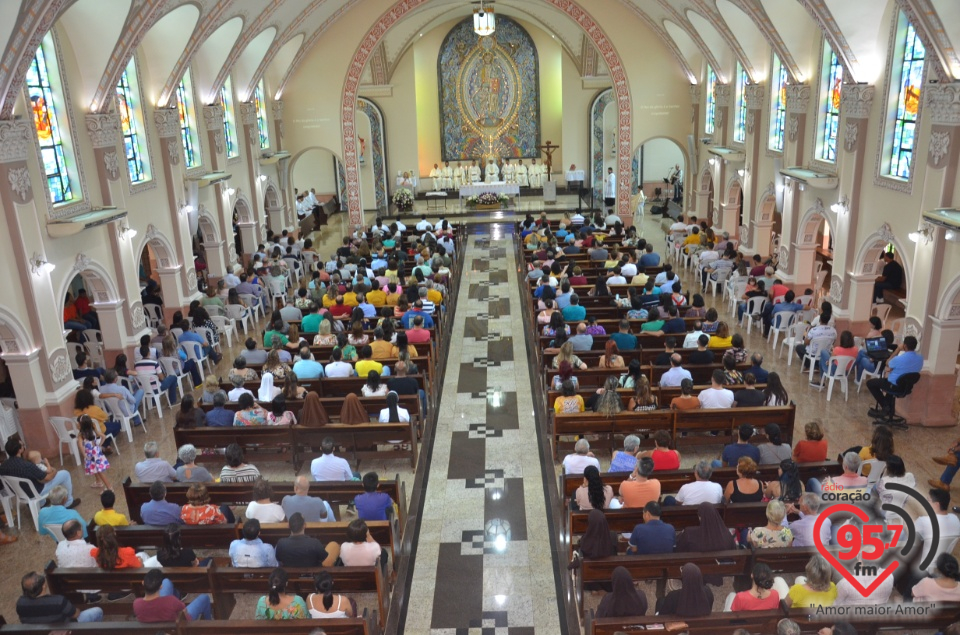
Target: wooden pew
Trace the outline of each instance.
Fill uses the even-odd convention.
[[[660,481],[662,494],[676,493],[685,484],[695,482],[696,478],[693,468],[679,470],[657,471],[652,475]],[[842,472],[842,466],[835,461],[797,464],[801,482],[805,483],[811,478],[821,479],[830,476],[839,476]],[[559,478],[561,491],[565,502],[569,502],[583,482],[583,476],[579,474],[561,474]],[[737,477],[735,467],[722,467],[713,469],[711,481],[718,483],[723,487]],[[627,479],[629,472],[604,472],[599,475],[604,484],[613,487],[616,492],[620,483]],[[777,481],[779,465],[759,465],[756,478],[764,482]]]
[[[559,457],[562,436],[597,435],[610,439],[608,448],[611,453],[615,449],[615,437],[619,435],[636,434],[642,438],[649,436],[659,430],[667,430],[680,448],[688,446],[719,445],[734,442],[739,425],[747,423],[758,429],[753,442],[765,440],[762,430],[767,423],[775,423],[780,426],[782,438],[789,443],[793,438],[796,408],[793,404],[789,406],[676,411],[663,409],[645,412],[624,411],[612,417],[591,413],[554,414],[553,423],[554,459]]]
[[[309,391],[316,392],[321,398],[334,397],[344,397],[348,394],[361,394],[362,386],[366,384],[366,378],[357,377],[333,378],[324,378],[317,380],[299,380],[298,384]],[[426,376],[422,373],[415,375],[408,375],[408,377],[416,379],[421,389],[426,390]],[[244,387],[256,394],[261,381],[249,381],[244,383]],[[228,392],[234,388],[233,384],[229,382],[221,382],[220,386],[224,391]],[[382,381],[387,382],[391,377],[381,377]]]
[[[612,635],[650,630],[664,630],[665,624],[671,632],[681,632],[691,635],[716,635],[722,633],[730,633],[739,628],[743,628],[752,633],[777,633],[777,623],[786,616],[781,610],[716,613],[703,617],[694,618],[664,615],[650,615],[626,618],[596,618],[592,609],[586,619],[585,635]],[[653,613],[653,605],[647,611]]]
[[[618,376],[626,373],[626,369],[603,369],[598,367],[603,351],[593,350],[579,352],[575,354],[589,367],[585,370],[574,370],[581,384],[602,386],[606,378],[612,374]],[[681,366],[689,372],[695,385],[709,385],[712,380],[713,370],[723,370],[723,365],[719,361],[712,364],[685,364]],[[669,370],[670,366],[652,366],[644,364],[642,370],[647,376],[653,386],[658,385],[663,374]],[[552,366],[554,353],[543,353],[543,365],[546,373],[547,385],[559,371]],[[634,358],[642,358],[643,353],[639,351],[620,351],[626,365]],[[752,366],[747,361],[736,365],[736,369],[742,373],[746,372]]]
[[[310,482],[310,495],[318,497],[330,503],[336,517],[339,521],[339,506],[351,503],[357,495],[363,493],[362,483],[358,481],[324,481],[322,482]],[[237,483],[212,483],[206,485],[211,503],[217,505],[238,503],[244,505],[253,500],[253,482],[239,482]],[[141,524],[140,507],[151,500],[149,491],[151,484],[134,484],[129,476],[123,483],[123,490],[127,505],[129,519]],[[399,523],[401,528],[405,526],[407,511],[405,485],[396,474],[393,479],[380,479],[377,491],[388,493],[397,505],[399,510]],[[166,487],[167,493],[166,500],[182,506],[188,502],[186,496],[190,483],[168,483]],[[294,494],[294,484],[290,482],[271,482],[275,502],[281,502],[284,496]]]
[[[657,398],[659,408],[668,408],[673,399],[681,395],[680,387],[667,387],[651,386],[651,394]],[[634,393],[634,388],[617,388],[625,408]],[[556,399],[562,395],[560,391],[549,389],[547,393],[547,406],[552,408]],[[580,387],[576,391],[585,401],[594,394],[595,390],[590,388]],[[746,388],[745,384],[738,384],[724,386],[735,393]],[[708,385],[694,386],[693,393],[695,395],[711,386]],[[756,384],[756,388],[762,391],[767,384]]]

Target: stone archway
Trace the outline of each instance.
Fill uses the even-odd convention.
[[[721,227],[728,232],[734,227],[739,238],[741,246],[752,246],[751,239],[751,226],[744,223],[743,210],[743,195],[742,182],[738,176],[734,176],[727,182],[724,193],[721,212]]]
[[[423,5],[428,0],[407,0],[393,4],[370,28],[360,42],[347,70],[341,95],[341,128],[346,180],[346,199],[350,224],[362,224],[363,218],[360,191],[357,145],[356,104],[359,87],[366,65],[389,30],[411,12]],[[633,212],[629,209],[632,169],[632,131],[633,111],[629,82],[622,58],[602,28],[576,0],[542,0],[563,12],[577,24],[596,47],[606,63],[615,92],[618,109],[617,196],[618,214],[624,217],[631,217]]]
[[[699,214],[705,215],[709,226],[717,225],[719,220],[715,203],[715,192],[713,174],[709,164],[704,166],[696,181],[697,187],[695,194],[696,203],[695,208]]]
[[[823,246],[819,240],[824,234],[820,230],[822,224],[827,229],[826,236],[836,236],[836,225],[833,218],[826,212],[821,199],[817,199],[816,205],[808,209],[801,218],[795,239],[796,255],[796,263],[793,270],[794,278],[798,283],[815,282],[816,277],[814,273],[816,269],[817,255],[816,249]],[[788,245],[782,243],[781,252],[788,251]],[[784,262],[781,255],[781,264]]]
[[[285,212],[285,208],[282,203],[279,191],[275,184],[269,178],[264,182],[263,193],[263,203],[267,221],[268,227],[275,232],[280,232],[286,224]]]
[[[680,165],[685,182],[689,163],[687,153],[679,141],[671,137],[663,135],[658,135],[645,140],[636,147],[633,154],[633,163],[635,167],[635,179],[631,181],[631,188],[648,184],[645,193],[649,199],[657,187],[661,187],[663,195],[670,201],[675,185],[665,184],[663,180],[676,165]]]

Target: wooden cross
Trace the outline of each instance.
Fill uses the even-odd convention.
[[[551,179],[552,165],[552,155],[555,150],[559,149],[560,145],[555,145],[549,140],[545,143],[547,144],[536,146],[536,148],[546,155],[545,162],[547,170],[548,181],[553,180]]]

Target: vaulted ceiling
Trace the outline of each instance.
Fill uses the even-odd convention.
[[[276,94],[308,51],[321,37],[345,37],[332,27],[348,11],[362,11],[369,0],[5,0],[0,3],[0,42],[5,42],[0,67],[0,117],[9,117],[28,62],[41,37],[59,19],[78,59],[82,85],[74,89],[94,112],[108,107],[110,93],[131,54],[137,51],[146,98],[159,105],[167,104],[184,70],[192,67],[194,84],[202,101],[209,102],[229,75],[240,99],[245,100],[261,77]],[[960,79],[960,58],[954,43],[960,43],[960,3],[955,0],[604,0],[620,3],[669,47],[680,70],[691,81],[697,81],[705,62],[716,68],[722,81],[728,81],[738,60],[754,82],[764,81],[769,73],[771,49],[781,59],[794,82],[806,81],[814,74],[823,35],[844,63],[848,80],[876,83],[889,38],[889,17],[896,8],[905,10],[929,49],[933,74],[943,82]],[[471,5],[464,0],[428,0],[388,31],[377,54],[380,71],[364,73],[366,83],[386,83],[401,57],[420,34],[471,12]],[[551,4],[538,0],[498,0],[496,12],[537,25],[556,39],[585,75],[606,73],[602,63],[582,64],[596,58],[578,25]],[[604,3],[579,1],[603,26]]]

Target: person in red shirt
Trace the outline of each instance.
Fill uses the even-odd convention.
[[[81,319],[72,296],[68,293],[64,301],[63,318],[64,326],[72,330],[83,331],[93,327],[90,323]]]
[[[789,589],[782,578],[774,578],[772,571],[768,565],[759,563],[754,566],[751,577],[752,585],[750,589],[739,593],[730,592],[725,603],[724,611],[752,611],[773,610],[778,609],[781,597],[785,597]]]
[[[771,287],[770,292],[770,296],[773,303],[777,302],[779,298],[783,298],[789,290],[789,288],[783,284],[781,280],[776,279]]]
[[[406,332],[408,343],[413,344],[430,342],[431,337],[430,332],[422,327],[423,323],[423,318],[420,316],[414,316],[412,323],[412,328],[407,331]]]
[[[185,612],[188,620],[212,620],[211,599],[209,594],[200,594],[188,606],[178,599],[173,585],[169,580],[164,578],[162,569],[151,569],[144,578],[143,586],[145,594],[143,598],[135,599],[133,605],[133,612],[139,622],[144,623],[176,622],[181,614]]]
[[[345,317],[350,315],[352,311],[352,307],[344,304],[344,299],[342,295],[338,295],[336,301],[335,305],[331,306],[329,312],[335,318]]]
[[[100,330],[99,320],[95,310],[91,306],[86,290],[82,288],[77,291],[77,297],[74,303],[78,314],[81,319],[91,324],[94,329]]]
[[[816,420],[805,424],[805,439],[797,442],[794,447],[793,454],[794,461],[798,463],[803,463],[822,462],[826,460],[828,447],[822,426]]]
[[[637,458],[649,457],[653,460],[654,466],[654,471],[675,470],[680,469],[680,454],[677,450],[671,449],[672,441],[670,433],[665,430],[658,430],[654,435],[655,449],[640,453]]]

